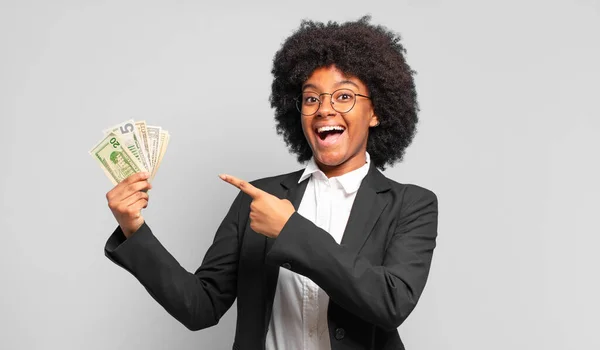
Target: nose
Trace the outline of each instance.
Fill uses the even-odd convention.
[[[319,109],[317,112],[317,116],[324,117],[330,116],[334,116],[337,112],[333,109],[332,104],[332,99],[331,101],[332,96],[329,94],[323,94],[321,98],[321,101]]]

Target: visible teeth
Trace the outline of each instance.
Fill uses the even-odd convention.
[[[346,130],[341,126],[337,126],[337,125],[335,126],[324,126],[317,129],[318,134],[319,133],[323,132],[337,130],[342,131]]]

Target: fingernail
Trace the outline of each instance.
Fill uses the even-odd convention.
[[[226,180],[226,176],[223,174],[219,174],[219,176],[222,180]]]

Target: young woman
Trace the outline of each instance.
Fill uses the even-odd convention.
[[[401,160],[416,131],[418,109],[412,71],[405,61],[404,50],[397,35],[381,26],[372,25],[366,18],[341,24],[304,21],[296,32],[286,40],[274,59],[271,104],[274,109],[278,132],[299,161],[308,163],[302,170],[248,183],[229,175],[219,176],[241,190],[219,228],[202,264],[195,273],[186,272],[158,241],[139,212],[147,205],[148,174],[137,173],[114,187],[107,195],[109,205],[119,225],[106,244],[105,252],[110,259],[132,273],[169,313],[190,329],[197,330],[215,325],[236,299],[238,311],[233,349],[404,349],[397,330],[416,305],[426,283],[437,234],[437,197],[432,191],[415,185],[398,183],[386,177],[378,170]]]

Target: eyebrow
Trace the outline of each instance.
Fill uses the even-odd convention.
[[[352,81],[348,80],[343,80],[339,82],[334,85],[337,86],[349,84],[353,85],[358,89],[360,89],[358,85]]]
[[[340,85],[345,85],[349,84],[354,86],[358,89],[360,89],[360,88],[357,84],[350,80],[343,80],[334,84],[335,87],[342,86]],[[312,88],[316,90],[318,90],[317,86],[316,86],[313,84],[307,83],[309,84],[304,84],[302,87],[302,91],[306,90],[308,88]]]

